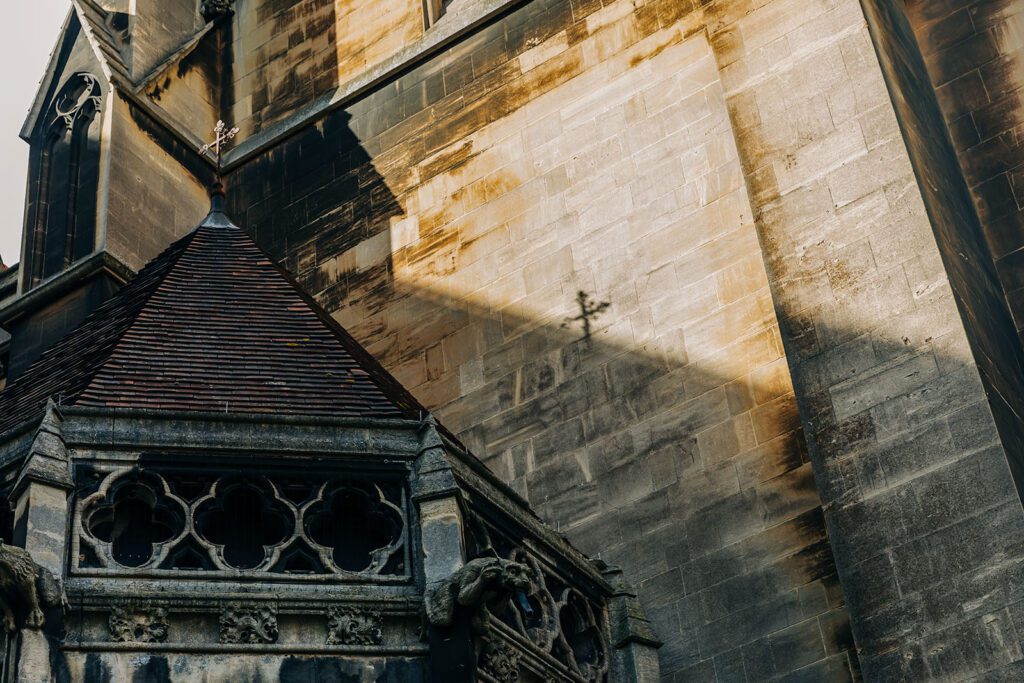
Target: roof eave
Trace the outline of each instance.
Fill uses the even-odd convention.
[[[126,283],[134,274],[130,268],[108,252],[100,251],[76,263],[72,267],[53,276],[31,290],[10,300],[10,302],[0,306],[0,324],[7,324],[27,313],[39,310],[42,306],[76,288],[84,281],[102,272],[109,275],[122,284]]]

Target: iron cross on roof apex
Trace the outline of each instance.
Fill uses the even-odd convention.
[[[204,145],[200,150],[200,154],[204,155],[212,149],[214,152],[218,169],[221,164],[222,145],[235,137],[239,131],[238,127],[233,127],[229,130],[223,120],[218,120],[214,130],[215,136],[213,141]]]

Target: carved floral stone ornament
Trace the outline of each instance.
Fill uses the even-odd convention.
[[[100,111],[102,101],[100,84],[96,77],[88,73],[77,73],[69,79],[54,102],[54,108],[56,119],[62,121],[64,126],[68,129],[72,129],[80,116],[91,116]]]
[[[239,603],[230,603],[223,608],[220,618],[220,642],[226,644],[268,644],[276,642],[278,637],[277,608],[275,604],[267,603],[250,605]]]
[[[507,643],[501,640],[493,639],[487,639],[483,646],[480,661],[480,665],[484,672],[499,683],[514,683],[519,680],[521,654]]]
[[[63,597],[59,583],[48,570],[36,564],[26,549],[4,543],[0,539],[0,608],[2,608],[4,629],[8,632],[16,631],[19,623],[23,623],[25,628],[38,629],[44,625],[44,608],[62,605]]]
[[[383,638],[381,614],[368,609],[340,606],[331,606],[328,611],[328,630],[327,643],[333,645],[379,645]]]
[[[120,642],[162,643],[167,641],[168,633],[167,612],[166,608],[145,603],[135,602],[124,605],[113,605],[108,624],[112,641]]]

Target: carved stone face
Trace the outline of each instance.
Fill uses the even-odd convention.
[[[501,584],[513,592],[521,591],[528,594],[533,589],[533,571],[526,565],[512,561],[506,560],[501,560]]]

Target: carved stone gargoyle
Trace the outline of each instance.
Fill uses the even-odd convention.
[[[453,623],[457,609],[461,607],[471,611],[473,631],[479,635],[485,631],[490,615],[501,615],[508,606],[509,597],[513,597],[527,608],[526,597],[534,590],[534,571],[528,566],[514,561],[497,558],[480,558],[469,561],[446,580],[427,592],[425,599],[426,618],[432,626],[449,626]]]
[[[44,625],[44,609],[61,605],[64,601],[60,584],[50,571],[36,564],[26,549],[4,543],[0,539],[0,607],[3,611],[3,626],[9,633],[17,630],[18,616],[22,616],[25,628],[38,629]]]
[[[200,11],[205,20],[211,21],[227,14],[232,9],[233,0],[204,0],[201,5]]]

